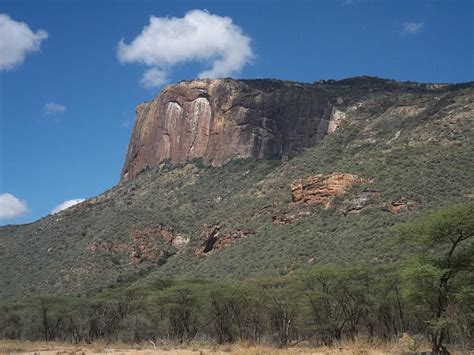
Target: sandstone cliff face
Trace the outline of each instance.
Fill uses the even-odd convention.
[[[295,180],[291,186],[292,202],[297,203],[303,203],[310,206],[323,205],[326,209],[330,207],[334,199],[338,196],[346,192],[355,185],[361,184],[368,181],[356,175],[347,173],[337,173],[315,175],[302,180]]]
[[[302,84],[273,80],[242,80],[220,79],[218,80],[197,80],[168,86],[152,102],[140,104],[136,109],[137,117],[124,166],[122,172],[121,181],[126,181],[131,179],[144,169],[154,167],[165,160],[170,160],[175,164],[199,158],[206,164],[221,165],[233,159],[245,158],[262,159],[279,159],[315,144],[328,132],[330,118],[335,114],[331,103],[332,97],[327,91],[314,85]],[[331,130],[336,129],[333,123]]]
[[[413,95],[427,95],[435,97],[449,91],[449,87],[433,87],[427,84],[404,83],[369,77],[358,77],[338,81],[330,80],[307,84],[269,79],[247,80],[236,80],[228,79],[183,81],[166,87],[152,102],[140,104],[136,110],[137,116],[121,177],[121,183],[130,180],[146,169],[155,167],[167,160],[177,164],[200,158],[206,164],[220,166],[234,159],[248,158],[255,159],[280,159],[294,155],[305,148],[314,146],[326,135],[355,120],[368,120],[363,132],[367,137],[372,136],[371,132],[380,130],[382,122],[385,130],[396,124],[394,120],[388,123],[390,117],[414,117],[424,112],[424,104],[417,103]],[[400,130],[387,145],[392,143],[402,134]],[[365,143],[374,143],[369,138]],[[447,103],[446,99],[437,106]]]

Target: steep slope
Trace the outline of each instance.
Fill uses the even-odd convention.
[[[169,159],[175,164],[200,158],[207,164],[219,166],[233,159],[252,158],[256,159],[269,158],[279,158],[293,154],[302,148],[315,145],[327,131],[332,112],[332,101],[336,102],[336,97],[320,86],[273,80],[254,80],[238,81],[230,79],[211,80],[207,79],[180,83],[168,86],[150,103],[140,104],[137,108],[137,118],[122,174],[122,182],[131,179],[144,169],[156,166],[163,161]]]
[[[329,132],[333,131],[343,121],[345,116],[355,110],[373,115],[380,114],[396,101],[395,92],[423,93],[437,87],[414,84],[404,84],[367,77],[339,81],[328,81],[306,84],[276,80],[234,80],[230,79],[185,81],[168,86],[151,102],[137,105],[137,116],[121,177],[122,182],[132,179],[141,171],[158,166],[162,162],[168,160],[176,164],[201,158],[205,164],[220,166],[234,159],[279,159],[293,156],[305,148],[314,146]]]
[[[245,277],[269,273],[285,274],[307,265],[393,262],[408,256],[410,252],[398,243],[389,227],[416,217],[430,208],[470,199],[474,196],[473,136],[474,84],[440,86],[397,82],[368,78],[356,78],[336,82],[314,84],[329,97],[335,98],[326,127],[327,135],[311,148],[298,147],[299,154],[288,160],[233,160],[222,166],[206,165],[206,157],[190,163],[175,164],[165,161],[104,193],[60,213],[27,225],[0,227],[0,277],[2,298],[24,297],[33,292],[81,292],[140,276],[144,281],[164,277]],[[263,86],[277,85],[275,81],[256,81]]]

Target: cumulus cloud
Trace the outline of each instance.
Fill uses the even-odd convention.
[[[61,114],[65,112],[66,111],[66,107],[63,105],[51,102],[50,103],[46,103],[44,106],[44,113],[48,115]]]
[[[63,202],[54,208],[51,212],[51,214],[55,214],[63,210],[73,206],[79,203],[84,201],[86,199],[71,199],[73,200],[68,200]]]
[[[0,70],[8,70],[13,68],[23,62],[27,54],[40,50],[40,46],[42,41],[48,38],[48,34],[45,30],[40,30],[33,32],[27,24],[22,22],[18,22],[12,19],[6,14],[0,13]]]
[[[201,78],[209,78],[228,77],[241,70],[254,56],[250,45],[251,39],[243,34],[241,28],[236,25],[230,17],[221,17],[202,10],[193,10],[186,13],[183,18],[170,17],[159,17],[151,16],[148,24],[136,38],[128,44],[122,39],[118,44],[117,57],[121,63],[141,63],[154,67],[145,73],[141,80],[142,85],[149,87],[163,84],[166,80],[167,74],[174,65],[194,61],[205,63],[211,67],[197,75]]]
[[[165,84],[167,81],[166,72],[157,68],[154,68],[147,70],[142,77],[140,81],[140,84],[144,87],[148,88],[155,87]]]
[[[411,34],[416,34],[422,31],[424,24],[423,22],[405,22],[403,23],[402,24],[402,34],[406,35]]]
[[[28,212],[28,207],[25,201],[23,201],[13,195],[9,193],[0,194],[0,219],[10,219],[24,215]]]

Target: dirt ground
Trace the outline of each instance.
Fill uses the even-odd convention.
[[[246,355],[327,355],[357,355],[402,354],[415,354],[414,349],[407,348],[405,344],[400,343],[392,344],[382,344],[376,345],[357,342],[337,347],[327,348],[292,347],[283,349],[267,346],[239,344],[215,346],[200,343],[189,344],[182,348],[174,348],[170,346],[160,346],[155,349],[152,344],[146,343],[132,346],[124,344],[80,344],[76,345],[68,343],[46,342],[36,342],[0,340],[0,355],[8,354],[23,355],[125,355]],[[415,349],[419,353],[430,350],[425,346]],[[474,354],[474,353],[453,350],[452,354]]]

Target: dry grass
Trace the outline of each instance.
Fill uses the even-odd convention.
[[[281,349],[265,345],[253,345],[240,343],[229,345],[212,345],[198,342],[194,342],[182,347],[176,347],[161,345],[155,350],[150,343],[134,344],[124,344],[120,343],[108,344],[103,343],[83,344],[77,344],[54,342],[38,342],[20,341],[0,340],[0,354],[21,353],[31,355],[68,355],[105,354],[110,355],[114,354],[133,355],[224,355],[232,354],[239,355],[297,355],[316,354],[321,355],[325,354],[354,355],[403,354],[412,351],[429,351],[427,344],[422,344],[415,349],[403,342],[393,343],[370,343],[360,340],[331,347],[322,347],[314,348],[307,346],[292,347]],[[452,354],[461,354],[462,352],[453,351]]]

